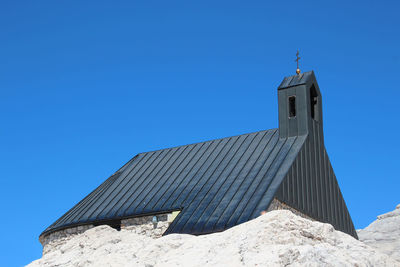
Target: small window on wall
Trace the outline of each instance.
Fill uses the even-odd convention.
[[[316,89],[314,85],[312,85],[312,86],[310,89],[310,100],[311,116],[314,120],[318,121],[318,95]]]
[[[291,96],[288,98],[289,110],[289,118],[297,117],[296,116],[296,98],[295,96]]]

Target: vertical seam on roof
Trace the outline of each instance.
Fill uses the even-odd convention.
[[[305,198],[306,192],[305,179],[304,164],[305,164],[303,155],[304,153],[304,143],[299,153],[300,159],[299,157],[300,174],[301,180],[300,178],[301,188],[300,192],[303,192],[299,194],[299,200],[301,203],[302,210],[306,210],[305,205]]]
[[[121,174],[121,178],[118,183],[116,183],[114,187],[110,189],[107,195],[104,195],[104,198],[101,202],[99,198],[100,203],[94,208],[94,206],[90,206],[85,213],[89,213],[88,218],[91,218],[96,212],[99,208],[103,212],[104,208],[108,206],[112,200],[118,193],[114,194],[115,191],[120,192],[117,190],[121,185],[121,184],[125,183],[126,177],[130,175],[134,170],[138,169],[140,170],[147,161],[153,157],[157,153],[152,153],[149,155],[142,155],[144,156],[139,159],[141,160],[134,165],[132,161],[132,168],[128,168],[122,173]],[[101,213],[97,211],[97,215],[95,216],[96,220]],[[126,171],[127,173],[124,172]],[[92,210],[93,207],[94,209]]]
[[[268,176],[272,177],[268,183],[266,183],[265,188],[263,191],[263,193],[259,194],[259,200],[255,202],[255,204],[252,210],[249,214],[250,216],[247,218],[253,218],[255,211],[260,203],[260,202],[265,194],[269,190],[272,183],[282,164],[285,160],[287,155],[289,152],[292,145],[291,144],[287,152],[280,161],[279,163],[278,160],[277,160],[281,154],[283,150],[283,149],[288,142],[289,138],[286,138],[282,145],[279,149],[276,155],[270,165],[268,170],[264,175],[263,180],[268,174],[272,174]],[[275,171],[273,167],[277,167]],[[261,193],[263,188],[261,188],[260,187]],[[275,166],[274,164],[279,164]],[[269,179],[265,180],[268,181],[268,180]]]
[[[322,184],[322,188],[324,195],[325,195],[323,204],[324,204],[323,208],[324,212],[324,218],[325,222],[329,222],[330,220],[330,212],[328,203],[329,199],[329,192],[328,181],[326,175],[326,165],[324,151],[324,146],[322,138],[323,138],[320,127],[318,130],[319,143],[320,157],[320,162],[321,166],[320,171],[322,178],[323,176]]]
[[[81,211],[84,212],[80,214],[81,218],[88,212],[92,209],[93,205],[88,205]],[[119,183],[114,185],[116,186],[111,191],[106,198],[108,198],[112,193],[115,189],[116,188],[122,183],[124,179],[121,178]],[[141,163],[146,156],[142,156],[144,157],[141,157],[134,167],[129,172],[129,173],[137,166]],[[146,161],[154,155],[154,153],[147,157]],[[100,196],[99,194],[99,198],[101,198],[101,196],[107,192],[105,190]],[[99,203],[99,204],[95,210],[99,207],[102,203]],[[89,219],[93,212],[88,216]],[[121,173],[120,177],[121,177],[123,173]],[[133,165],[133,162],[132,163]],[[107,190],[108,192],[108,189]]]
[[[213,142],[205,142],[197,145],[200,145],[199,149],[195,152],[193,156],[187,164],[182,170],[176,178],[179,180],[171,182],[167,189],[165,191],[162,195],[153,206],[153,210],[154,208],[158,207],[158,209],[162,208],[165,204],[169,203],[171,198],[175,193],[178,188],[180,188],[180,185],[185,181],[188,176],[198,164],[204,153],[206,151],[211,147],[212,143]],[[179,178],[180,176],[186,170],[186,174],[181,178]],[[192,161],[197,156],[197,160],[196,160],[192,162]],[[173,186],[176,181],[178,183],[173,187],[171,186]],[[190,164],[192,164],[192,166],[187,169]],[[203,146],[204,148],[204,152],[199,152],[203,150]],[[209,146],[204,147],[206,144]]]
[[[186,198],[186,197],[178,203],[176,203],[179,198],[182,194],[182,192],[185,192],[190,183],[197,174],[203,167],[211,156],[222,142],[223,140],[222,138],[221,140],[217,140],[218,142],[212,150],[206,157],[206,159],[202,162],[200,167],[197,170],[192,176],[188,183],[184,188],[179,195],[177,195],[171,206],[178,205],[182,205],[182,204]],[[207,151],[212,145],[212,143],[204,152],[200,159],[205,155]],[[223,146],[221,150],[222,150],[225,145],[230,141],[228,140]],[[160,208],[163,208],[165,204],[162,204],[164,205]],[[191,193],[189,191],[188,195]],[[189,190],[189,188],[187,189]]]
[[[214,161],[212,161],[205,170],[202,175],[198,178],[196,183],[191,187],[190,191],[186,196],[181,202],[181,205],[185,205],[185,210],[182,212],[184,212],[181,216],[180,220],[180,224],[179,224],[174,225],[174,229],[179,225],[179,226],[181,230],[186,223],[187,222],[181,222],[182,219],[184,215],[189,214],[188,212],[188,208],[201,190],[203,188],[204,184],[201,187],[197,192],[198,193],[193,193],[193,197],[192,197],[190,202],[186,203],[187,199],[192,196],[192,193],[202,179],[204,175],[208,172],[209,168],[213,165]],[[221,149],[214,158],[214,160],[218,158],[227,145],[231,140],[234,140],[232,146],[236,144],[237,140],[239,140],[241,136],[236,136],[238,137],[233,137],[229,138],[227,142],[223,145]],[[230,149],[228,149],[223,157],[220,162],[216,167],[213,172],[214,174],[215,169],[217,169],[219,165],[223,160],[227,154],[228,154]],[[207,157],[206,161],[208,161],[209,157]],[[181,224],[184,223],[183,225]]]
[[[297,167],[296,158],[295,158],[291,167],[292,171],[292,175],[291,177],[292,181],[289,183],[291,188],[290,189],[289,201],[292,203],[298,203],[296,199],[297,197],[297,187],[298,189],[297,180]]]
[[[301,200],[300,202],[300,197],[302,190],[300,179],[301,179],[300,172],[300,152],[302,148],[302,146],[296,156],[294,161],[295,165],[295,182],[296,186],[293,191],[294,191],[294,202],[298,204],[296,205],[301,207],[301,210],[303,210],[301,206],[300,206]]]
[[[178,153],[178,157],[185,151],[187,147],[178,147],[159,169],[156,173],[151,176],[150,175],[150,174],[145,178],[140,186],[144,185],[143,186],[141,190],[135,198],[135,199],[131,200],[129,205],[124,209],[123,213],[125,217],[126,212],[133,206],[131,205],[135,205],[131,212],[135,215],[135,209],[142,204],[146,198],[148,193],[149,192],[145,193],[149,187],[149,185],[153,183],[154,180],[157,184],[157,177],[158,179],[160,173],[162,174],[161,177],[165,174],[174,163],[175,162],[177,158],[174,158],[178,151],[181,151]],[[167,165],[167,170],[164,170]],[[135,202],[136,200],[141,200],[136,202],[136,205]],[[173,161],[170,163],[171,159]]]
[[[318,166],[317,161],[318,163],[317,147],[315,126],[313,122],[311,122],[312,126],[312,130],[313,134],[312,133],[313,141],[312,145],[313,153],[313,161],[314,169],[315,185],[316,191],[315,189],[316,197],[316,203],[315,201],[316,207],[316,218],[321,218],[321,205],[320,207],[321,202],[321,198],[319,190],[320,190],[318,172]]]
[[[343,209],[343,203],[342,199],[339,199],[340,212],[339,217],[340,215],[340,229],[342,232],[344,228],[344,224]],[[338,186],[338,191],[340,194],[340,190]]]
[[[237,203],[241,203],[243,199],[246,194],[247,190],[250,188],[254,181],[257,177],[261,171],[263,167],[268,160],[273,150],[278,142],[277,142],[273,145],[272,149],[267,149],[268,153],[265,158],[264,162],[260,165],[260,168],[254,176],[254,178],[248,185],[246,190],[241,197],[239,202]],[[274,137],[278,132],[279,131],[274,131],[276,132],[273,132],[266,145],[264,148],[265,151],[268,146],[269,146]],[[233,212],[228,218],[224,226],[225,229],[227,223],[228,223],[234,213]],[[250,169],[253,169],[255,165],[255,163],[252,168]],[[260,156],[261,158],[262,153],[261,151]],[[234,212],[236,211],[237,207],[234,210]],[[279,137],[278,140],[276,141],[279,141]],[[247,179],[247,176],[246,177]]]
[[[297,136],[296,136],[293,141],[290,145],[286,152],[286,153],[283,157],[281,161],[279,163],[277,160],[281,152],[284,153],[285,153],[285,152],[282,152],[282,149],[284,146],[289,140],[289,138],[285,140],[285,143],[281,148],[279,152],[272,163],[271,165],[272,167],[274,163],[277,162],[278,165],[276,167],[275,173],[272,174],[273,179],[272,177],[271,181],[266,187],[264,191],[260,196],[260,199],[258,200],[262,200],[264,195],[268,192],[273,181],[282,166],[283,162],[285,161],[293,146],[298,138]],[[250,214],[251,214],[250,218],[254,218],[254,214],[257,208],[262,202],[263,201],[258,201],[255,203],[257,203]]]
[[[251,172],[263,153],[272,138],[274,133],[268,131],[263,133],[258,143],[255,147],[246,161],[243,165],[241,169],[234,178],[231,178],[232,182],[228,189],[224,193],[224,194],[221,198],[221,202],[217,203],[203,225],[200,231],[204,231],[205,228],[212,229],[214,230],[215,228],[224,216],[230,216],[226,215],[226,211],[231,205],[236,195],[240,190],[244,183],[247,181],[249,173]],[[249,164],[249,162],[253,156],[256,157],[253,164]],[[221,204],[225,198],[229,200],[226,204]],[[260,145],[262,141],[266,141],[264,146]],[[264,139],[267,134],[269,136],[267,140]],[[214,221],[215,222],[209,221],[216,217],[217,217]],[[248,167],[245,173],[244,172],[246,166]],[[229,199],[228,194],[230,191],[230,199]],[[235,201],[236,204],[241,202]],[[222,212],[216,212],[221,210],[222,208]],[[219,194],[215,194],[214,199],[217,195]],[[218,217],[216,214],[220,214]],[[241,181],[238,180],[241,179]]]
[[[96,200],[105,193],[108,189],[115,181],[115,179],[111,179],[110,182],[111,183],[108,183],[106,187],[99,189],[96,193],[91,199],[86,202],[82,209],[76,212],[73,213],[75,214],[71,214],[70,221],[71,222],[75,221],[76,220],[81,220],[82,218],[82,212],[86,211],[87,208],[94,203],[95,199]],[[110,178],[112,178],[111,176]]]
[[[320,166],[319,168],[319,172],[321,179],[321,190],[322,198],[323,222],[328,222],[329,220],[329,215],[328,217],[329,212],[327,204],[328,199],[329,195],[327,193],[327,187],[325,173],[325,166],[324,157],[322,149],[322,142],[320,133],[318,128],[318,139],[319,161]]]
[[[337,183],[336,178],[333,172],[331,164],[329,168],[329,169],[331,177],[332,177],[333,189],[334,196],[335,214],[335,220],[336,226],[335,224],[336,229],[340,229],[340,224],[339,219],[340,221],[339,212],[338,198],[337,185],[338,187]]]
[[[183,204],[188,204],[185,206],[189,206],[192,201],[188,202],[190,203],[186,203],[188,198],[191,196],[192,196],[192,192],[197,186],[203,178],[206,173],[208,172],[209,168],[213,165],[214,161],[215,160],[219,158],[219,156],[225,148],[230,141],[235,139],[234,143],[232,144],[235,144],[240,137],[232,137],[234,138],[229,138],[227,142],[221,147],[221,149],[214,158],[214,160],[210,162],[209,163],[209,164],[204,171],[200,177],[198,177],[197,181],[192,187],[187,195],[181,202]],[[225,155],[229,153],[229,149],[227,150]],[[198,192],[200,191],[203,186],[202,185],[199,191],[198,189]],[[198,193],[196,195],[191,199],[193,200],[196,196]],[[208,161],[210,157],[209,157],[205,160]],[[217,169],[218,167],[219,163],[216,167]],[[222,158],[221,162],[223,160]]]
[[[122,192],[123,189],[132,182],[132,186],[140,179],[135,179],[135,178],[142,170],[144,167],[144,172],[143,170],[142,174],[146,172],[146,171],[149,166],[145,167],[147,163],[154,155],[157,155],[155,159],[153,159],[153,163],[163,152],[159,151],[156,151],[152,152],[146,153],[145,152],[144,157],[148,156],[146,160],[142,165],[138,167],[139,163],[131,169],[127,175],[125,175],[124,179],[124,183],[120,182],[113,190],[113,191],[117,190],[117,188],[121,187],[116,195],[115,193],[114,196],[109,199],[107,204],[103,209],[110,207],[109,211],[105,214],[104,213],[104,217],[107,217],[117,204],[119,203],[120,199],[124,197],[127,192],[123,193]],[[115,199],[115,202],[112,206],[112,203]],[[137,170],[134,172],[132,171]],[[117,199],[118,196],[118,201]]]
[[[86,206],[86,202],[93,198],[100,192],[106,188],[108,187],[106,186],[113,182],[112,180],[113,180],[111,176],[110,178],[106,180],[102,183],[86,197],[77,204],[63,216],[56,221],[56,222],[52,224],[49,228],[52,228],[62,222],[64,222],[68,221],[70,217],[78,211],[84,204],[84,202]]]
[[[321,156],[319,151],[319,147],[318,132],[315,122],[312,122],[313,128],[314,143],[315,157],[315,163],[316,171],[315,169],[317,187],[317,191],[319,198],[318,202],[317,200],[319,218],[324,218],[323,204],[322,187],[322,182],[319,165],[320,167],[320,158]]]
[[[332,179],[330,175],[329,166],[329,159],[327,155],[326,150],[324,149],[325,167],[326,176],[328,180],[327,181],[329,185],[329,202],[331,223],[335,223],[334,217],[335,219],[334,208],[334,197],[333,192]]]
[[[296,160],[294,160],[291,166],[291,171],[292,171],[291,175],[291,179],[288,182],[289,188],[288,193],[289,193],[288,197],[288,201],[291,203],[296,203],[295,198],[295,194],[294,190],[297,189],[297,179],[296,174],[297,176],[296,169]]]
[[[234,210],[227,220],[224,226],[225,229],[229,224],[231,224],[236,225],[237,220],[241,217],[245,209],[244,207],[247,207],[253,196],[263,179],[264,175],[259,176],[264,167],[266,166],[266,168],[265,173],[267,173],[272,163],[272,161],[267,167],[266,165],[269,160],[274,161],[271,158],[276,147],[280,140],[278,136],[276,143],[275,141],[271,149],[268,149],[268,154],[265,159],[263,163],[257,173],[254,177],[255,177],[251,182],[248,187],[247,190],[242,197],[240,203]],[[253,188],[253,193],[249,193],[249,189],[251,188],[253,184],[255,185],[254,190]],[[243,201],[247,193],[251,194],[250,195],[247,201]],[[257,180],[257,177],[260,177],[258,184],[256,185],[253,183]],[[273,140],[278,131],[275,131],[274,135],[271,137],[271,141]],[[241,209],[241,211],[238,209],[241,204],[245,206]],[[233,221],[234,219],[233,215],[236,215],[236,220],[234,223]],[[237,212],[241,212],[238,215]]]
[[[97,194],[104,188],[106,184],[110,183],[110,179],[107,179],[102,183],[94,190],[83,199],[74,206],[61,217],[49,227],[50,229],[59,224],[63,224],[68,223],[70,217],[77,212],[81,208],[84,203],[86,204],[87,201],[91,199]]]
[[[305,194],[303,198],[304,200],[304,209],[307,210],[311,210],[309,201],[310,195],[309,196],[310,191],[309,178],[309,169],[307,153],[307,145],[309,137],[308,136],[304,144],[303,143],[303,148],[304,152],[303,155],[304,167],[303,165],[304,171],[303,169],[304,174],[304,178]]]
[[[335,204],[334,200],[335,198],[333,187],[333,183],[331,173],[329,167],[330,163],[328,155],[326,152],[325,147],[324,150],[324,154],[326,158],[326,169],[327,175],[329,179],[329,191],[330,199],[329,204],[331,208],[331,223],[332,223],[336,224],[335,213]]]
[[[246,207],[250,208],[253,206],[249,206],[249,202],[254,202],[255,193],[260,190],[261,190],[260,185],[264,181],[266,176],[270,171],[280,152],[285,143],[286,143],[287,139],[283,140],[282,139],[278,139],[278,141],[275,145],[273,150],[275,149],[278,144],[280,144],[280,145],[277,149],[276,153],[271,159],[271,161],[267,168],[267,169],[262,176],[250,197],[247,202]],[[238,216],[234,224],[235,225],[236,225],[238,221],[244,215],[243,213],[244,209],[243,209],[239,217]],[[269,184],[273,181],[272,180],[267,184],[264,186],[268,189],[269,188]],[[253,211],[252,212],[248,213],[248,218],[251,217]],[[258,206],[256,205],[258,204],[254,204],[254,206],[253,210]],[[269,180],[265,181],[268,182],[268,181]],[[259,196],[262,197],[262,196],[263,195]]]
[[[215,142],[209,142],[207,147],[206,147],[204,151],[193,165],[186,175],[185,176],[178,185],[174,188],[170,194],[170,195],[166,201],[161,205],[160,209],[163,209],[164,205],[170,202],[170,200],[174,195],[176,191],[180,186],[186,179],[188,176],[201,160],[205,153]],[[180,192],[175,198],[175,200],[173,201],[171,206],[174,206],[173,205],[176,200],[181,194]],[[212,154],[218,145],[221,141],[219,141],[217,145],[213,148],[210,154]],[[200,163],[199,170],[204,165],[205,161],[202,163]],[[187,185],[187,183],[182,189],[181,191],[183,191],[186,189]],[[200,151],[202,148],[205,143],[203,143],[202,147],[198,150]],[[195,176],[198,171],[197,171],[194,174]],[[188,183],[190,183],[190,179],[189,178]]]
[[[119,178],[119,174],[117,177],[111,177],[114,179],[110,179],[110,183],[106,184],[108,185],[106,186],[100,190],[99,190],[98,194],[91,199],[86,203],[85,202],[86,207],[88,205],[90,205],[106,192],[111,185],[115,183],[115,181]],[[79,220],[80,216],[78,219]],[[75,221],[75,218],[74,219]]]
[[[312,148],[311,141],[311,137],[309,137],[308,140],[307,145],[307,149],[308,153],[307,154],[309,166],[309,174],[310,180],[309,178],[310,185],[309,183],[310,189],[310,203],[309,201],[310,207],[310,212],[312,216],[312,217],[316,217],[316,212],[315,214],[316,207],[315,209],[316,201],[316,194],[314,190],[313,190],[315,186],[313,176],[314,174],[312,166],[313,164]]]
[[[164,182],[161,186],[158,186],[158,188],[154,193],[153,191],[155,190],[152,190],[147,193],[145,198],[149,198],[150,196],[150,199],[141,210],[142,211],[146,208],[149,203],[151,203],[152,199],[156,197],[158,193],[163,188],[165,184],[172,176],[181,165],[184,161],[190,154],[193,149],[194,149],[196,145],[189,145],[191,146],[186,146],[184,150],[180,153],[174,161],[168,168],[160,178],[158,179],[153,187],[153,189],[157,188],[157,186],[162,180],[163,178]],[[171,167],[172,169],[174,165],[176,166],[168,176],[167,178],[164,178],[168,172]],[[181,159],[182,156],[189,147],[191,147],[190,148],[186,155]],[[134,210],[136,214],[138,207],[139,209],[139,205],[137,205]]]
[[[259,133],[257,133],[250,142],[246,148],[244,148],[244,151],[237,161],[234,166],[229,172],[229,174],[225,175],[225,178],[219,186],[218,190],[212,196],[208,203],[206,207],[201,213],[198,220],[196,222],[192,227],[192,231],[194,227],[195,228],[200,219],[202,218],[205,211],[212,207],[213,200],[218,196],[221,191],[222,196],[219,199],[219,201],[223,200],[226,194],[229,190],[234,182],[240,174],[248,161],[251,157],[261,141],[265,133],[260,139],[253,150],[254,151],[249,151],[253,143],[259,135]],[[248,158],[245,161],[235,177],[235,178],[231,177],[232,173],[243,159],[247,152],[249,152]],[[218,177],[205,195],[202,201],[204,201],[208,195],[209,192],[214,189],[214,186],[218,181],[220,179],[223,172],[218,176]],[[221,202],[218,202],[215,206],[212,213],[208,217],[205,223],[203,223],[203,228],[206,224],[209,218],[211,218],[212,214]],[[228,188],[223,193],[222,190],[225,184],[230,181],[232,181]],[[227,167],[230,165],[229,163]]]
[[[201,164],[189,180],[188,178],[188,183],[183,187],[180,193],[178,193],[174,200],[172,202],[171,206],[178,205],[180,205],[182,210],[182,205],[183,201],[180,201],[180,203],[175,204],[182,194],[190,184],[190,183],[197,174],[203,167],[210,157],[216,150],[217,148],[222,142],[224,140],[226,141],[221,150],[223,149],[225,145],[229,142],[229,139],[221,139],[213,141],[212,141],[199,158],[195,165],[192,168],[185,177],[185,180],[188,175],[198,163]],[[183,212],[181,212],[168,228],[164,234],[166,234],[172,232],[172,229],[175,228],[179,221],[182,216]],[[179,187],[176,187],[173,192],[172,192],[170,197],[161,207],[162,210],[166,204],[169,203],[169,199],[174,196],[176,189]],[[206,153],[212,146],[215,142],[216,143],[214,148],[212,148],[210,152]],[[204,159],[201,163],[200,159],[202,159],[204,155],[207,155],[205,161]]]
[[[136,196],[134,199],[135,201],[140,194],[139,189],[149,176],[156,170],[166,157],[168,157],[166,161],[168,162],[168,161],[176,152],[179,148],[173,148],[175,149],[160,150],[166,152],[167,150],[166,154],[161,157],[159,157],[150,163],[148,165],[145,170],[136,180],[125,192],[125,194],[121,197],[119,199],[116,203],[120,203],[124,196],[128,196],[122,203],[119,208],[115,210],[114,214],[119,214],[117,213],[121,212],[125,215],[126,208],[124,208],[124,207],[132,197],[132,196],[136,194]],[[144,175],[149,169],[152,165],[155,165],[146,176]],[[137,183],[138,183],[138,185],[134,191],[130,192],[132,188]],[[169,157],[170,152],[173,151],[171,155]],[[156,172],[158,173],[162,168],[161,168]],[[160,155],[162,154],[161,152]],[[155,161],[158,160],[157,162]]]
[[[249,174],[256,164],[261,156],[263,151],[268,146],[269,142],[272,138],[273,134],[271,134],[271,135],[268,139],[268,140],[252,165],[247,172],[247,173],[243,178],[239,185],[238,184],[237,188],[232,195],[229,201],[225,206],[225,207],[218,218],[213,224],[210,228],[213,229],[215,228],[215,224],[216,226],[220,220],[225,213],[226,210],[229,206],[244,182],[245,182]],[[261,138],[258,144],[253,151],[249,158],[243,166],[241,170],[240,170],[232,183],[233,184],[235,180],[239,177],[242,172],[244,168],[247,164],[251,157],[260,145],[261,141],[263,141],[265,135],[269,132],[265,132]],[[220,203],[218,203],[213,210],[201,229],[202,232],[204,228],[208,223],[210,219],[217,209],[219,207]],[[227,193],[231,187],[232,185],[226,191],[221,199],[221,200],[224,199]],[[216,196],[215,194],[214,199]]]
[[[187,160],[186,164],[182,167],[181,171],[176,175],[176,179],[178,179],[182,173],[182,172],[186,170],[187,166],[191,163],[192,159],[196,156],[202,147],[203,147],[204,143],[200,144],[202,145],[198,144],[193,145],[193,149],[188,153],[190,154],[193,150],[194,148],[200,146],[193,154],[190,158],[190,159],[185,158],[187,157],[183,157],[182,161],[180,162],[178,166],[174,171],[164,183],[163,186],[168,182],[179,167],[185,160]],[[156,207],[159,202],[169,190],[174,183],[176,181],[172,181],[165,189],[163,193],[156,199],[155,198],[154,203],[151,207],[151,209],[155,209],[153,208]],[[157,193],[162,189],[160,188],[156,193],[155,195],[157,196]],[[147,204],[146,206],[143,208],[146,208]]]
[[[250,135],[246,135],[244,138],[244,139],[240,144],[236,150],[234,154],[230,153],[232,148],[232,147],[229,149],[223,158],[218,164],[214,170],[211,174],[207,179],[206,181],[202,186],[196,195],[197,196],[201,191],[213,175],[220,165],[224,160],[227,155],[232,155],[218,176],[219,177],[214,180],[216,181],[221,175],[225,170],[228,165],[229,167],[229,165],[231,161],[235,156],[235,155],[240,149],[249,136]],[[182,225],[181,229],[184,229],[186,225],[190,220],[194,213],[198,208],[197,206],[193,211],[189,217],[186,221],[185,224]],[[208,189],[206,194],[204,194],[203,198],[199,201],[199,205],[202,203],[210,189]],[[189,206],[193,203],[196,198],[197,197],[194,197],[188,206]],[[213,186],[215,183],[214,181]],[[252,141],[254,138],[253,136],[253,138]]]
[[[104,204],[102,208],[101,207],[101,212],[97,212],[97,214],[95,218],[97,219],[104,210],[109,207],[112,202],[121,192],[122,188],[118,189],[122,183],[122,181],[117,185],[113,188],[113,189],[103,201],[101,204]],[[161,154],[164,152],[162,151],[155,151],[150,154],[150,156],[148,156],[146,160],[131,177],[132,178],[130,179],[127,179],[128,175],[130,175],[135,168],[135,166],[127,176],[125,176],[123,180],[127,180],[128,181],[127,184],[128,183],[133,180],[135,184],[137,180],[131,179],[134,177],[136,176],[138,172],[142,170],[143,167],[145,167],[147,163],[151,160],[153,161],[158,159]],[[97,209],[99,209],[101,205],[99,205],[96,209],[92,211],[91,216],[95,213]],[[108,215],[108,211],[107,213],[102,216],[105,217]],[[155,159],[151,159],[154,157],[155,155]],[[126,183],[125,184],[123,187],[125,187]],[[146,167],[145,172],[147,169]]]

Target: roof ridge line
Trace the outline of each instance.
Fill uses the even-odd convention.
[[[236,137],[244,135],[248,135],[257,133],[271,131],[278,130],[278,128],[271,128],[273,129],[268,129],[264,130],[256,131],[248,133],[241,134],[230,136],[220,138],[212,139],[209,140],[192,143],[191,143],[184,145],[179,145],[165,148],[161,149],[152,150],[144,152],[140,152],[135,155],[136,156],[142,154],[150,153],[151,152],[155,152],[163,150],[171,149],[180,147],[193,145],[210,142],[224,139]]]

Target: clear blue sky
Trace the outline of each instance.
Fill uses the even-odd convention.
[[[4,266],[21,266],[41,256],[41,246],[37,238],[42,231],[137,153],[158,149],[278,127],[277,100],[277,87],[285,76],[294,74],[296,49],[300,50],[302,71],[314,70],[323,96],[325,143],[345,199],[356,227],[364,228],[380,214],[394,209],[400,201],[399,153],[400,37],[399,1],[321,1],[35,1],[15,1],[1,0],[0,5],[0,92],[1,236],[0,249]]]

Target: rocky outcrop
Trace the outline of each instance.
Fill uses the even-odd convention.
[[[251,221],[237,226],[220,233],[198,236],[172,234],[157,239],[153,239],[144,235],[139,235],[128,229],[117,231],[107,226],[99,226],[88,230],[61,244],[56,244],[40,259],[31,263],[29,267],[44,266],[286,266],[290,265],[295,266],[400,266],[400,264],[385,254],[379,252],[348,235],[334,229],[331,225],[309,220],[296,215],[286,210],[279,210],[269,212]]]
[[[393,258],[400,262],[400,203],[394,211],[386,213],[377,217],[377,219],[364,229],[358,231],[359,240],[380,251],[389,255]]]

